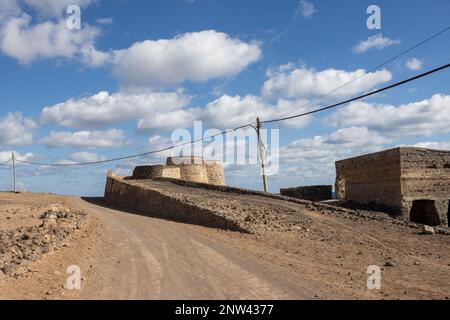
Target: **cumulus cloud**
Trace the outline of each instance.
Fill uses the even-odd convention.
[[[412,70],[420,70],[422,68],[423,62],[420,60],[416,58],[411,58],[413,59],[409,59],[406,64],[409,69]]]
[[[41,113],[40,120],[41,124],[54,123],[64,127],[87,129],[94,129],[116,123],[132,120],[138,120],[138,129],[144,130],[157,129],[161,129],[170,130],[186,124],[190,124],[198,111],[195,109],[187,109],[186,106],[190,101],[189,97],[174,92],[170,93],[156,92],[142,92],[138,93],[130,92],[120,92],[112,94],[108,92],[100,92],[94,95],[78,99],[71,99],[65,102],[51,106],[45,107]]]
[[[205,120],[214,127],[223,128],[234,128],[249,123],[255,123],[257,115],[263,119],[269,119],[277,117],[293,111],[300,112],[307,110],[301,107],[306,104],[307,100],[295,100],[295,101],[280,99],[276,105],[267,104],[264,100],[259,97],[248,95],[243,97],[239,96],[231,96],[225,95],[207,104],[205,112]],[[293,127],[302,127],[310,123],[311,117],[302,117],[283,124]]]
[[[381,34],[377,34],[368,38],[367,40],[361,41],[358,45],[354,47],[353,51],[356,53],[360,54],[372,49],[376,49],[381,50],[388,46],[400,44],[400,40],[393,40],[387,37],[385,37]]]
[[[324,124],[337,127],[350,126],[363,126],[374,132],[382,133],[383,135],[393,137],[422,135],[429,136],[435,134],[450,133],[450,107],[450,95],[437,94],[428,99],[417,102],[405,104],[397,106],[359,102],[352,103],[322,120]]]
[[[376,151],[383,149],[385,144],[391,142],[377,133],[371,132],[366,128],[362,127],[350,127],[348,128],[340,129],[329,134],[315,136],[311,138],[300,139],[292,142],[280,149],[280,168],[279,177],[284,177],[288,178],[297,177],[301,177],[302,183],[308,184],[325,183],[330,184],[334,181],[335,171],[335,161]]]
[[[36,24],[31,24],[31,16],[23,13],[21,16],[12,18],[5,23],[0,30],[0,49],[7,55],[18,60],[22,64],[30,64],[41,58],[64,58],[71,59],[77,57],[82,57],[88,62],[93,61],[98,64],[100,53],[92,49],[94,40],[98,36],[99,32],[97,28],[86,25],[80,30],[69,30],[66,26],[64,20],[55,21],[47,21]],[[107,60],[103,57],[103,61]]]
[[[450,132],[450,111],[448,107],[450,103],[450,96],[438,94],[426,100],[402,105],[397,107],[388,105],[374,104],[361,102],[353,103],[325,118],[323,124],[340,128],[331,133],[297,140],[281,148],[280,153],[280,177],[301,177],[303,183],[332,182],[335,174],[334,161],[382,150],[397,145],[405,145],[401,142],[405,137],[416,136],[430,136],[436,134],[444,134]],[[411,145],[418,147],[449,150],[450,144],[447,140],[439,142],[419,142]]]
[[[7,146],[16,145],[14,146],[29,144],[33,143],[33,135],[32,131],[36,128],[36,123],[32,119],[23,117],[21,113],[10,113],[5,117],[0,119],[0,146]]]
[[[427,142],[419,142],[415,144],[414,143],[414,147],[426,148],[430,149],[441,150],[450,150],[450,141],[443,141],[435,142],[437,141],[432,142],[431,141]]]
[[[287,98],[312,98],[321,96],[344,84],[349,82],[356,78],[359,78],[348,85],[337,90],[329,95],[330,98],[343,98],[367,91],[382,83],[390,81],[392,77],[392,73],[385,69],[379,71],[368,73],[364,69],[359,69],[355,71],[349,71],[332,69],[328,69],[321,71],[317,71],[313,69],[308,69],[304,67],[296,68],[291,64],[281,67],[277,70],[268,72],[269,79],[264,83],[261,94],[265,97],[279,96]]]
[[[0,0],[0,25],[4,23],[4,22],[8,20],[8,18],[14,17],[20,14],[21,13],[21,9],[17,0]]]
[[[203,82],[211,79],[234,76],[259,59],[261,55],[260,45],[255,42],[245,42],[221,32],[209,30],[181,34],[171,39],[160,39],[138,42],[126,49],[107,51],[100,50],[94,45],[101,32],[100,26],[113,23],[111,18],[96,19],[97,27],[84,23],[80,30],[71,30],[66,26],[65,13],[69,5],[77,5],[86,8],[96,0],[22,0],[0,0],[0,50],[6,55],[18,60],[20,64],[29,65],[40,59],[74,59],[89,67],[108,67],[121,83],[127,86],[154,87],[160,88],[180,84],[188,81]],[[33,12],[42,19],[32,19]]]
[[[338,130],[326,135],[321,135],[310,138],[300,139],[289,144],[281,149],[281,158],[284,163],[295,163],[301,160],[306,161],[314,159],[314,163],[319,160],[333,163],[337,158],[350,156],[358,152],[363,152],[376,149],[382,145],[391,141],[376,133],[370,132],[367,128],[361,127],[350,127]]]
[[[125,84],[144,85],[156,87],[175,85],[187,81],[201,82],[211,79],[235,75],[260,58],[261,51],[257,43],[247,43],[214,30],[205,31],[182,34],[172,39],[149,40],[136,43],[127,49],[114,51],[113,74]]]
[[[56,132],[52,131],[48,136],[41,140],[41,143],[49,147],[56,147],[60,148],[63,147],[100,148],[105,148],[120,147],[124,142],[124,137],[125,135],[123,131],[118,129],[112,129],[105,131],[89,131],[67,132]]]
[[[101,161],[107,159],[103,156],[97,155],[96,153],[88,152],[78,152],[71,155],[70,154],[69,160],[75,163],[79,163],[94,162]]]
[[[17,152],[13,150],[9,151],[1,151],[0,154],[0,163],[3,163],[11,159],[11,156],[14,151],[15,158],[18,160],[24,161],[28,161],[32,160],[34,156],[33,153],[28,153],[22,154]],[[18,165],[20,165],[20,163],[15,164]]]

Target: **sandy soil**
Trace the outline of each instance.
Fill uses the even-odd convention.
[[[22,195],[0,194],[0,208],[7,208],[17,223],[2,217],[6,213],[1,210],[0,228],[35,222],[29,216],[41,214],[39,207],[57,200],[87,212],[89,218],[85,228],[76,232],[68,245],[27,266],[27,271],[19,276],[0,279],[0,299],[259,299],[448,299],[450,295],[450,237],[443,235],[424,236],[417,230],[384,222],[316,212],[296,204],[246,195],[246,210],[268,210],[274,206],[291,212],[290,218],[298,222],[289,228],[273,228],[251,235],[212,229],[153,218],[107,207],[98,201],[45,195]],[[80,266],[83,278],[81,290],[66,290],[67,268],[70,264]],[[382,269],[382,290],[368,290],[366,286],[367,277],[366,270],[369,265],[379,265]],[[225,205],[230,199],[219,196],[213,200],[208,192],[208,201],[212,201],[218,206]],[[232,199],[232,206],[238,206],[240,199]],[[284,226],[283,218],[279,218],[278,224]],[[196,190],[196,196],[201,196],[201,191]]]

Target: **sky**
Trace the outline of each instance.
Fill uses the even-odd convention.
[[[188,132],[194,137],[194,125],[201,125],[202,131],[231,129],[255,121],[256,117],[266,120],[305,112],[360,95],[448,63],[450,59],[450,30],[378,69],[373,68],[449,26],[450,0],[410,1],[242,0],[107,0],[0,0],[0,163],[8,160],[13,152],[19,160],[43,163],[70,164],[96,161],[151,151],[175,143],[174,136]],[[398,146],[413,146],[450,150],[450,70],[448,69],[417,81],[341,107],[311,116],[265,125],[269,138],[266,148],[275,164],[269,176],[269,191],[278,192],[279,188],[317,184],[333,184],[335,177],[334,161]],[[102,196],[107,169],[112,169],[123,175],[130,175],[135,165],[163,163],[170,151],[157,154],[92,166],[56,167],[16,163],[18,190],[89,196]],[[258,163],[241,164],[227,158],[225,165],[226,178],[229,185],[261,190],[262,182]],[[11,165],[0,166],[0,190],[12,190]],[[235,140],[227,139],[225,144],[250,145],[244,136],[253,134],[253,129],[246,128]],[[372,5],[379,7],[380,19],[369,10]],[[323,97],[327,93],[355,79],[357,80]],[[368,19],[381,25],[367,24]]]

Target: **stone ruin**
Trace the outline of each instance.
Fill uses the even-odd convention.
[[[406,147],[402,147],[357,157],[336,162],[336,198],[371,206],[383,206],[396,214],[401,216],[403,220],[433,226],[449,226],[450,202],[450,151],[445,151]]]
[[[332,185],[320,185],[318,186],[305,186],[301,187],[293,188],[280,189],[280,194],[286,196],[307,200],[314,201],[323,201],[332,199]]]
[[[225,186],[225,179],[223,165],[218,161],[206,160],[200,157],[171,157],[166,160],[166,165],[159,165],[139,166],[134,169],[132,179],[137,180],[149,179],[168,178],[206,184]]]

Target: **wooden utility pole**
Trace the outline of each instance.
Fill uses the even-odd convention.
[[[16,192],[16,180],[15,163],[15,155],[13,151],[12,153],[12,161],[13,177],[13,190],[15,194]]]
[[[259,117],[257,117],[257,127],[256,125],[257,133],[258,143],[260,159],[262,170],[263,181],[264,187],[264,192],[267,193],[268,191],[268,183],[266,174],[265,169],[265,151],[264,146],[261,140],[261,128],[262,126]]]

